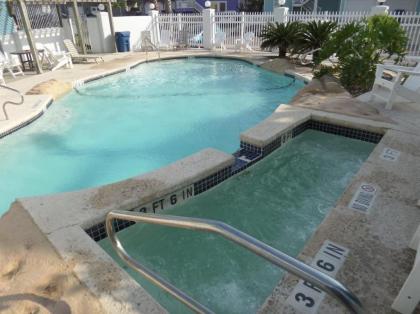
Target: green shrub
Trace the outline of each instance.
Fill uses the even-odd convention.
[[[405,32],[400,26],[397,20],[386,15],[377,15],[359,22],[355,22],[347,24],[334,33],[321,49],[316,60],[318,65],[324,60],[336,54],[338,61],[337,71],[342,84],[348,91],[354,95],[358,95],[371,90],[375,78],[376,64],[380,63],[392,56],[398,61],[402,59],[405,53],[407,38]]]

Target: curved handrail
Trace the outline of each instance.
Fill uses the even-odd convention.
[[[337,299],[353,313],[362,313],[364,312],[360,301],[349,289],[333,278],[282,252],[248,235],[229,225],[219,221],[204,219],[165,215],[147,214],[128,211],[115,210],[108,213],[106,220],[106,229],[112,245],[120,257],[132,268],[144,276],[153,283],[163,289],[198,313],[212,313],[209,309],[199,303],[158,275],[141,264],[130,256],[125,250],[114,230],[113,222],[115,219],[161,225],[178,228],[206,231],[215,233],[220,235],[264,258],[273,264],[288,271],[293,274],[313,284]]]
[[[4,102],[2,106],[3,113],[5,117],[6,120],[10,119],[6,111],[6,106],[7,104],[18,105],[22,105],[24,101],[24,97],[20,91],[16,89],[9,87],[5,85],[1,85],[0,83],[0,87],[13,91],[17,93],[18,93],[21,98],[19,102],[7,101]]]

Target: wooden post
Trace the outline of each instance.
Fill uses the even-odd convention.
[[[78,8],[77,1],[78,0],[73,0],[72,3],[73,10],[76,23],[77,33],[78,31],[78,36],[80,40],[82,50],[82,54],[87,54],[86,45],[81,24],[81,19]]]
[[[28,14],[25,2],[24,0],[17,0],[18,7],[21,15],[24,28],[26,34],[27,40],[29,44],[33,60],[34,64],[35,62],[36,72],[39,74],[43,73],[41,63],[39,59],[38,53],[35,42],[33,36]]]
[[[60,4],[56,4],[55,7],[56,5],[56,10],[59,20],[60,27],[63,28],[63,23],[62,19],[61,12]]]
[[[108,0],[106,3],[107,10],[108,12],[108,16],[110,27],[112,40],[113,44],[112,45],[114,52],[117,52],[115,38],[115,29],[114,25],[112,9],[112,5],[110,0]]]

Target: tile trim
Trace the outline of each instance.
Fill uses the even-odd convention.
[[[202,193],[214,187],[229,178],[239,173],[270,154],[274,151],[282,146],[292,139],[309,129],[342,136],[377,144],[381,139],[383,134],[373,132],[360,129],[352,128],[329,123],[312,120],[308,120],[303,122],[291,129],[284,131],[268,144],[262,147],[260,147],[241,141],[239,150],[232,155],[235,157],[235,164],[224,168],[200,180],[193,183],[194,187],[194,193],[193,197]],[[105,226],[105,222],[101,222],[86,229],[85,232],[96,241],[102,240],[107,237]],[[117,232],[131,226],[134,222],[115,220],[114,227]]]

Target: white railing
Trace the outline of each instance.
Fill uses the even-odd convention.
[[[414,56],[420,55],[420,13],[416,12],[416,13],[393,14],[389,14],[398,20],[401,26],[405,31],[408,37],[407,50],[410,55],[416,55]]]
[[[307,22],[316,20],[329,21],[333,21],[340,25],[346,24],[354,21],[358,21],[368,16],[369,16],[369,12],[331,12],[325,11],[327,12],[318,12],[315,14],[311,12],[293,12],[288,15],[288,21],[294,21]]]
[[[274,22],[274,16],[272,12],[237,13],[233,12],[216,12],[212,20],[215,32],[222,31],[226,33],[225,47],[230,48],[234,48],[238,40],[242,40],[245,33],[250,32],[254,33],[255,37],[251,45],[253,49],[259,49],[262,41],[260,35],[264,27],[270,22]],[[158,19],[160,31],[165,30],[170,31],[172,39],[175,43],[179,40],[183,31],[188,33],[189,45],[193,47],[202,47],[203,16],[200,12],[196,14],[171,14],[159,15]],[[371,12],[318,12],[314,14],[313,12],[291,12],[287,15],[288,21],[294,21],[307,22],[316,20],[329,21],[333,21],[340,25],[344,25],[351,22],[359,21],[369,16]],[[411,55],[420,55],[420,13],[406,13],[402,14],[389,14],[398,20],[402,27],[406,32],[408,37],[407,52]]]
[[[182,42],[184,40],[181,36],[186,36],[188,43],[187,43],[189,47],[202,47],[203,19],[203,15],[200,13],[196,14],[162,14],[158,16],[159,30],[161,32],[164,30],[170,32],[171,40],[174,44]]]
[[[265,12],[241,13],[235,14],[229,13],[219,12],[215,14],[214,22],[215,24],[215,32],[222,31],[226,33],[226,39],[225,43],[226,47],[231,48],[235,47],[235,43],[237,39],[243,40],[244,33],[250,32],[254,33],[254,39],[251,45],[254,49],[258,49],[261,44],[261,39],[260,35],[264,27],[270,22],[274,22],[274,15],[270,12]]]

